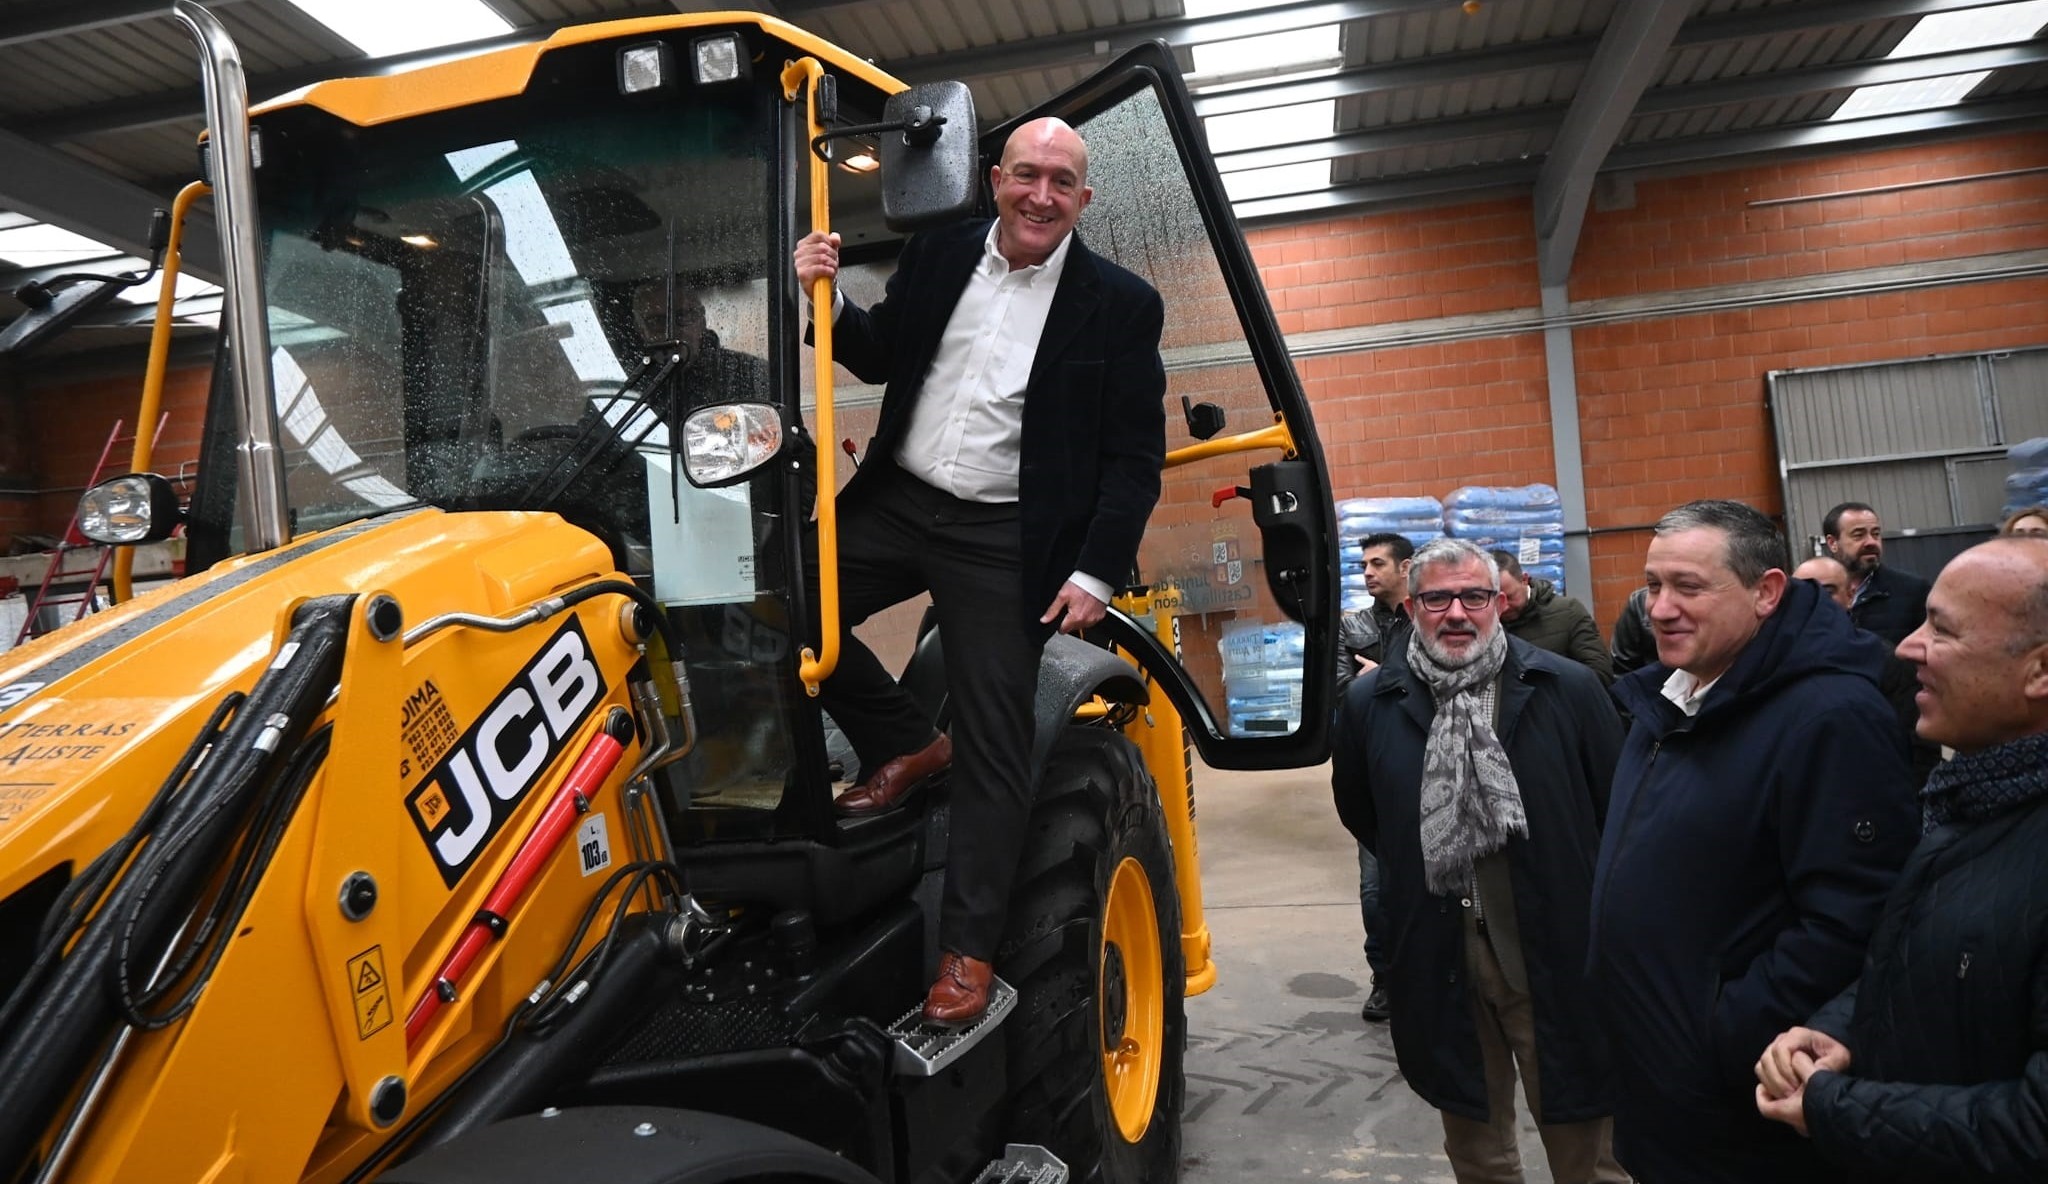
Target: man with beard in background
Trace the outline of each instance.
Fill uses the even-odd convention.
[[[1823,520],[1823,537],[1827,552],[1847,569],[1851,580],[1849,613],[1853,623],[1896,646],[1924,620],[1930,583],[1908,572],[1885,566],[1882,524],[1876,509],[1861,502],[1845,502],[1830,509]]]

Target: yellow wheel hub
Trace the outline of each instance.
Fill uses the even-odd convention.
[[[1126,856],[1113,872],[1105,908],[1102,955],[1098,973],[1098,997],[1101,1017],[1103,1071],[1110,1112],[1124,1140],[1135,1144],[1147,1131],[1159,1088],[1163,1048],[1164,992],[1159,926],[1149,879],[1137,860]]]

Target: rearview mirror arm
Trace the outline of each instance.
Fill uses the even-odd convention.
[[[914,107],[909,119],[844,127],[822,133],[811,140],[811,149],[820,160],[830,163],[834,160],[828,145],[834,140],[878,135],[901,130],[909,144],[926,147],[937,139],[948,120],[944,115],[935,115],[929,106],[919,105]]]

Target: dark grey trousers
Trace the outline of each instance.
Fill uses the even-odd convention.
[[[963,501],[894,470],[882,486],[843,512],[839,522],[841,649],[835,673],[821,687],[820,700],[858,753],[864,774],[935,739],[934,724],[851,630],[877,612],[929,591],[944,652],[954,754],[947,874],[941,905],[940,943],[959,954],[991,961],[1001,934],[1032,797],[1033,706],[1039,660],[1048,631],[1034,623],[1045,606],[1023,605],[1018,507]]]

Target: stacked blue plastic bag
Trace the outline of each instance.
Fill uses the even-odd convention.
[[[1255,620],[1239,620],[1225,627],[1219,641],[1225,687],[1227,733],[1234,738],[1289,734],[1297,728],[1301,719],[1305,633],[1303,625],[1293,622],[1266,623]]]
[[[1363,569],[1363,539],[1373,534],[1387,532],[1401,534],[1416,546],[1443,535],[1443,506],[1436,498],[1426,497],[1363,497],[1346,499],[1337,503],[1342,580],[1342,607],[1346,612],[1369,607],[1371,599],[1365,588]]]
[[[2010,513],[2025,506],[2048,504],[2048,437],[2037,437],[2011,446],[2007,452],[2012,471],[2004,481],[2005,513]]]
[[[1564,590],[1564,528],[1562,507],[1556,490],[1548,485],[1538,484],[1519,487],[1466,486],[1453,491],[1444,502],[1444,526],[1450,537],[1468,540],[1487,550],[1505,550],[1515,554],[1527,576],[1549,580],[1561,594]]]

